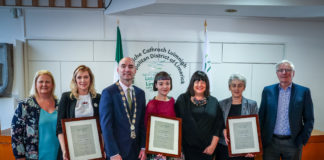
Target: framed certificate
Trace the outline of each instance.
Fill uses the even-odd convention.
[[[181,140],[182,126],[182,118],[160,116],[156,115],[151,115],[149,118],[147,126],[146,143],[146,152],[152,154],[161,154],[165,156],[174,157],[180,157],[181,155]]]
[[[243,156],[249,153],[255,154],[262,153],[262,144],[260,135],[259,120],[257,115],[246,115],[244,116],[239,116],[229,117],[228,116],[226,128],[227,127],[228,134],[230,141],[228,145],[229,155],[230,156],[232,157],[237,156]]]
[[[90,159],[99,160],[104,159],[104,153],[102,139],[101,140],[99,121],[97,117],[84,117],[81,118],[62,119],[62,127],[64,136],[65,146],[67,151],[67,155],[69,159],[78,160]]]

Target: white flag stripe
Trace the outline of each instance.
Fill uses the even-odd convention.
[[[205,39],[204,44],[203,54],[202,61],[203,59],[202,67],[202,71],[204,71],[207,75],[209,79],[210,87],[210,91],[211,91],[213,87],[211,79],[211,61],[210,57],[209,42],[208,38],[207,25],[206,20],[205,22],[205,28],[204,35]]]

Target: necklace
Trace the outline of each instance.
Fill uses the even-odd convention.
[[[120,91],[120,93],[122,97],[124,108],[126,112],[128,120],[129,120],[130,128],[131,134],[130,132],[130,137],[133,139],[137,138],[136,137],[135,128],[136,116],[137,106],[135,94],[134,90],[132,90],[132,95],[134,102],[134,111],[133,116],[131,121],[130,115],[127,109],[127,105],[126,105],[127,103],[125,94],[120,85],[119,82],[116,82],[116,84],[118,87]]]
[[[201,106],[206,104],[207,102],[207,98],[204,97],[202,100],[199,100],[194,97],[191,98],[191,99],[193,103],[197,106]]]

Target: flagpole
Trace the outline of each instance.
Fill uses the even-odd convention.
[[[207,32],[207,21],[205,19],[204,24],[204,28],[205,30],[203,31]]]

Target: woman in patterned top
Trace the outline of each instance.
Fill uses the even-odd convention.
[[[40,159],[53,160],[57,159],[57,155],[59,147],[59,142],[56,136],[57,106],[57,101],[54,95],[55,85],[54,79],[52,75],[49,71],[45,70],[41,70],[37,72],[33,81],[32,88],[30,92],[30,97],[26,99],[19,103],[12,120],[12,147],[14,155],[16,159]]]

